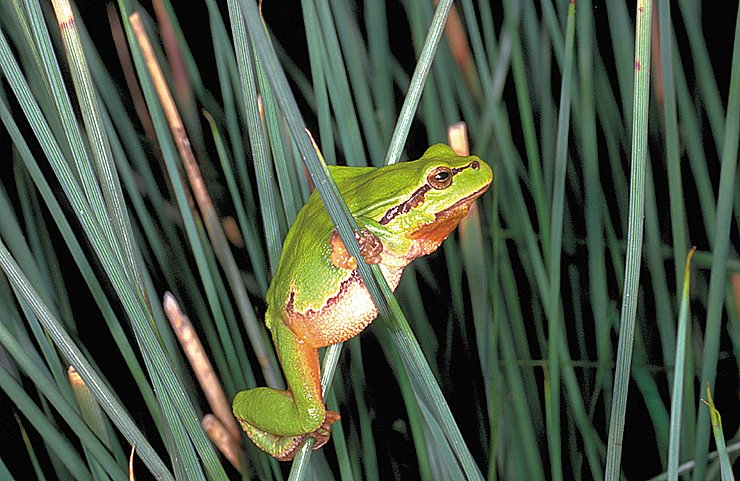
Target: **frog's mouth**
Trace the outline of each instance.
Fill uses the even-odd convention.
[[[436,214],[435,215],[435,222],[442,217],[446,216],[452,211],[457,211],[463,208],[467,211],[472,203],[479,197],[484,194],[487,190],[491,184],[488,184],[483,187],[465,197],[462,198],[449,207],[444,209]]]
[[[414,239],[420,239],[434,243],[438,245],[454,230],[462,218],[466,216],[473,202],[487,190],[490,184],[487,185],[460,199],[450,206],[435,214],[435,218],[432,222],[423,225],[415,231],[409,234],[409,238]]]

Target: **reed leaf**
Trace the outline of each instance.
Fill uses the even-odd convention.
[[[617,350],[615,382],[610,418],[605,480],[618,479],[620,469],[624,423],[635,333],[635,320],[637,307],[644,224],[645,186],[645,166],[647,155],[647,138],[648,112],[652,2],[637,1],[637,23],[635,37],[634,89],[630,184],[630,202],[627,239],[627,251],[622,312],[619,326],[619,338]]]

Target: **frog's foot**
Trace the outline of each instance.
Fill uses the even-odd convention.
[[[315,430],[309,433],[293,436],[283,436],[270,433],[260,430],[239,417],[238,419],[242,427],[250,439],[261,449],[281,461],[290,461],[306,439],[311,438],[316,439],[313,448],[315,450],[323,446],[329,440],[331,433],[331,425],[340,419],[339,413],[333,411],[326,411],[326,415],[321,425]]]
[[[354,233],[354,234],[360,248],[360,253],[368,264],[378,264],[381,260],[381,254],[383,250],[383,245],[380,239],[377,235],[366,228],[362,228]],[[331,258],[332,262],[335,266],[351,270],[357,269],[357,261],[349,253],[340,238],[336,230],[333,230],[330,237],[331,253]]]

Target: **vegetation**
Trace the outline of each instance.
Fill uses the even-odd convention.
[[[740,349],[740,195],[736,195],[740,108],[740,13],[736,6],[703,6],[693,1],[577,2],[406,0],[401,2],[304,0],[288,9],[279,2],[232,0],[186,7],[161,0],[146,8],[131,0],[108,6],[107,18],[93,6],[75,13],[64,0],[0,1],[0,153],[0,313],[0,479],[78,479],[84,480],[173,479],[397,479],[730,479],[740,451],[739,367]],[[342,412],[329,444],[312,454],[308,446],[292,464],[279,464],[244,439],[230,414],[229,401],[239,389],[284,382],[263,322],[265,293],[287,229],[315,184],[351,252],[353,223],[322,162],[375,166],[420,156],[428,144],[447,141],[451,126],[463,121],[471,151],[495,165],[495,184],[440,252],[409,266],[394,297],[376,271],[360,261],[361,273],[383,314],[365,334],[328,350],[323,360],[328,405]]]

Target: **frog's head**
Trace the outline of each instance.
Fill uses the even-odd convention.
[[[383,214],[378,218],[378,222],[390,230],[417,242],[425,254],[432,251],[452,232],[463,217],[467,214],[472,203],[487,190],[493,178],[492,170],[489,165],[476,156],[459,157],[448,145],[438,144],[430,147],[421,159],[396,165],[392,182],[398,186],[405,185],[393,195],[389,195],[389,200],[394,199],[390,205],[386,204]]]

